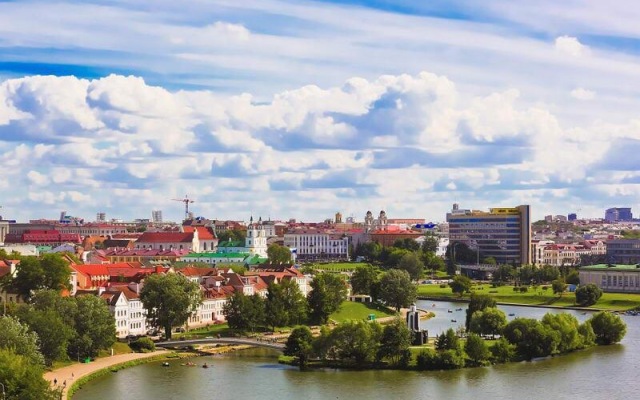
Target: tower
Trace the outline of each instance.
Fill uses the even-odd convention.
[[[372,230],[373,226],[373,218],[372,213],[371,211],[367,211],[364,222],[365,230],[365,232],[368,232]]]
[[[247,227],[247,234],[245,242],[245,246],[248,252],[253,255],[254,254],[258,255],[261,257],[267,257],[267,241],[266,232],[263,226],[261,216],[258,221],[258,222],[254,224],[252,215],[249,224]]]
[[[335,215],[335,223],[338,224],[342,223],[342,214],[339,212],[338,211]]]

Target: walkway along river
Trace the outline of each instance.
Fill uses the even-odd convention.
[[[640,384],[637,379],[640,368],[640,317],[623,317],[627,323],[627,334],[621,345],[600,346],[587,350],[544,360],[451,371],[422,372],[406,371],[355,371],[326,369],[301,372],[295,368],[276,364],[277,351],[257,349],[194,359],[197,365],[207,362],[211,368],[183,367],[178,360],[169,367],[154,363],[131,368],[94,380],[77,392],[73,400],[116,399],[150,400],[155,399],[272,399],[276,400],[357,399],[489,399],[493,400],[534,399],[631,399],[640,397]],[[436,312],[436,317],[423,322],[423,327],[430,330],[430,335],[434,335],[447,328],[464,323],[464,311],[454,311],[459,308],[466,308],[466,304],[445,302],[420,302],[418,307]],[[544,313],[562,311],[516,306],[500,306],[505,312],[516,316],[541,318]],[[581,320],[588,318],[579,311],[569,311]],[[450,319],[457,319],[458,323],[452,323]]]

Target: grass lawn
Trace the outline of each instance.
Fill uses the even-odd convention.
[[[378,318],[387,317],[397,315],[394,311],[379,305],[368,303],[362,303],[347,301],[343,302],[340,310],[330,315],[329,319],[338,322],[342,322],[348,320],[366,320],[370,314],[374,314]]]
[[[208,327],[203,327],[195,329],[192,329],[185,333],[176,333],[172,334],[172,338],[177,339],[183,336],[186,338],[194,339],[203,338],[210,336],[214,336],[218,334],[222,336],[227,336],[231,332],[229,328],[227,323],[222,324],[215,324]]]
[[[332,263],[314,263],[305,265],[313,268],[317,270],[322,270],[336,272],[352,272],[361,267],[368,265],[367,263],[361,262],[336,262]]]
[[[564,307],[569,307],[576,306],[574,293],[570,293],[566,292],[561,296],[554,295],[550,286],[548,290],[543,290],[541,285],[537,290],[532,287],[526,293],[514,292],[512,286],[504,286],[493,288],[488,284],[474,286],[475,293],[487,294],[495,298],[497,302],[508,303],[538,305],[550,305]],[[589,308],[613,310],[627,310],[640,306],[640,294],[604,293],[597,303]],[[452,293],[450,287],[442,288],[437,285],[420,285],[418,288],[418,296],[424,296],[445,297],[454,299],[459,297]],[[466,294],[461,298],[468,299],[470,295]]]

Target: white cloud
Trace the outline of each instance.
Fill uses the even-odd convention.
[[[556,51],[576,57],[586,56],[590,54],[590,50],[588,46],[584,45],[575,37],[568,36],[564,35],[556,38],[554,44]]]
[[[592,100],[596,97],[596,93],[594,91],[588,90],[580,87],[571,91],[570,95],[574,98],[580,100]]]
[[[239,40],[248,40],[250,37],[250,31],[244,26],[240,24],[235,24],[222,21],[217,21],[206,28],[213,34],[233,38]]]

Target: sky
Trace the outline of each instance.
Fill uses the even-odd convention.
[[[583,217],[603,217],[606,207],[632,207],[640,215],[640,103],[640,5],[635,1],[540,0],[535,2],[450,0],[417,1],[401,0],[224,0],[0,1],[0,207],[4,219],[58,218],[60,211],[92,221],[100,211],[110,219],[150,218],[152,210],[163,210],[164,220],[181,220],[185,206],[176,200],[188,195],[194,215],[215,219],[247,220],[251,216],[275,219],[324,220],[338,212],[361,221],[367,211],[385,210],[389,218],[424,218],[428,221],[443,221],[453,202],[472,209],[531,204],[533,217],[574,212]]]

